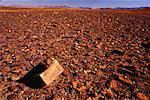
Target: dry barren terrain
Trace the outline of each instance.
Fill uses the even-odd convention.
[[[88,10],[64,8],[60,9],[28,8],[1,8],[0,9],[0,99],[17,100],[33,100],[37,99],[42,100],[52,100],[50,99],[59,100],[83,100],[120,99],[137,99],[141,100],[143,99],[148,100],[150,97],[150,29],[150,9],[134,10]],[[23,77],[32,69],[41,62],[41,63],[54,58],[58,60],[65,70],[49,87],[36,88],[32,86],[28,86],[17,81]]]

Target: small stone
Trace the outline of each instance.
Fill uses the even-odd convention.
[[[7,55],[6,59],[5,60],[5,61],[10,62],[11,62],[12,58],[12,56],[11,55]]]
[[[20,36],[18,39],[19,43],[20,42],[24,40],[24,37]]]
[[[103,66],[99,66],[99,68],[105,69],[106,67],[104,64]]]
[[[125,83],[132,84],[132,81],[130,79],[122,77],[124,76],[120,74],[118,75],[120,80],[124,81]]]
[[[27,71],[21,71],[21,73],[23,76],[27,74]]]
[[[144,31],[144,29],[141,30]]]
[[[91,70],[87,70],[88,73],[93,72]]]
[[[24,48],[20,50],[23,52],[26,50]]]
[[[5,83],[1,83],[0,86],[0,92],[4,90],[6,87],[5,86],[6,84]]]
[[[102,76],[104,73],[101,71],[97,71],[96,74],[98,76]]]
[[[37,39],[38,38],[35,34],[35,36],[33,36],[33,39]]]
[[[140,51],[138,49],[137,52],[138,53],[140,54]]]
[[[84,72],[86,75],[88,73],[85,69]]]
[[[115,80],[111,80],[110,84],[110,88],[115,89],[118,87],[118,82]]]
[[[96,67],[95,70],[96,71],[97,71]]]
[[[12,86],[8,87],[8,90],[11,91],[18,91],[19,89],[19,87],[15,85],[16,86]]]
[[[14,68],[12,72],[18,73],[19,74],[20,73],[22,69],[20,68],[15,68],[15,70]]]
[[[114,97],[113,93],[111,89],[108,89],[107,91],[108,95],[112,98]]]
[[[149,100],[147,96],[144,94],[140,92],[139,91],[136,95],[136,97],[142,100]]]
[[[80,92],[84,92],[87,88],[84,86],[80,87],[82,88],[78,88],[76,89]]]
[[[18,99],[16,94],[12,94],[8,96],[7,95],[7,100],[17,100]]]
[[[19,80],[21,78],[17,75],[14,75],[10,78],[14,81]]]
[[[75,45],[79,45],[76,41]]]
[[[52,23],[47,24],[50,25],[52,25]]]
[[[32,22],[35,24],[38,22],[34,21]]]
[[[10,68],[8,67],[3,67],[5,68],[1,69],[2,74],[7,74],[10,70]]]
[[[67,24],[67,26],[70,26],[70,24]]]
[[[2,55],[1,57],[0,55],[0,62],[3,58]]]
[[[0,72],[0,77],[2,74],[2,72]]]
[[[75,88],[77,88],[77,84],[78,84],[75,80],[73,83],[72,81],[73,88],[77,89]]]
[[[20,57],[21,56],[17,55],[15,57],[16,59],[14,60],[19,61]]]
[[[89,97],[85,100],[93,100],[91,99],[93,98]]]
[[[33,56],[36,52],[36,49],[35,48],[31,48],[31,53]]]
[[[87,81],[86,84],[87,87],[90,87],[92,83],[91,81]]]
[[[11,31],[13,30],[8,30],[9,33],[13,32]]]

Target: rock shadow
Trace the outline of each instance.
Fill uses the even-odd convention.
[[[40,63],[37,65],[31,70],[23,77],[21,79],[17,80],[17,82],[22,83],[29,87],[33,89],[40,89],[46,85],[42,79],[39,74],[40,74],[46,70],[47,68],[46,64]]]

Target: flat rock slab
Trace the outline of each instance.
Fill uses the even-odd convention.
[[[51,84],[64,70],[62,66],[61,66],[57,60],[54,60],[52,64],[50,65],[49,65],[48,69],[44,71],[44,72],[40,74],[40,76],[45,83],[47,85]]]

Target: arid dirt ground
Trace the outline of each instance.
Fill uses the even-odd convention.
[[[129,99],[146,100],[150,99],[150,27],[150,9],[129,11],[127,10],[93,10],[71,9],[52,9],[34,8],[30,9],[12,8],[0,8],[0,96],[1,100],[36,100],[34,99],[43,100],[52,100],[50,99],[59,100],[86,100],[116,99],[120,100]],[[47,87],[36,89],[29,87],[22,83],[16,82],[38,64],[42,61],[54,58],[58,60],[65,70],[54,83]]]

